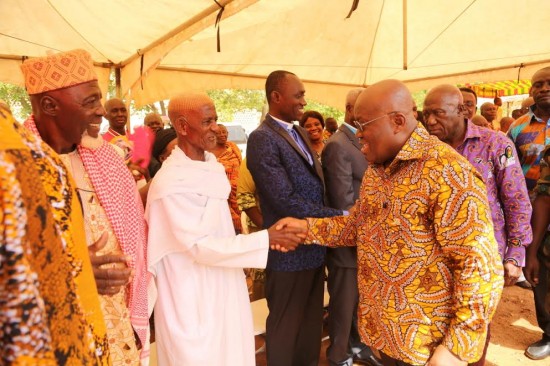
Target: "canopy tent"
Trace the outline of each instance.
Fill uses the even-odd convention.
[[[119,94],[141,105],[169,97],[184,90],[201,90],[221,88],[239,88],[262,89],[267,75],[273,70],[284,69],[294,72],[306,83],[307,97],[341,108],[349,88],[368,85],[388,77],[403,80],[412,91],[425,89],[443,82],[457,84],[530,78],[536,70],[550,64],[550,49],[545,39],[550,21],[550,2],[543,0],[464,0],[450,1],[428,0],[357,0],[353,1],[285,0],[196,0],[192,1],[106,0],[83,1],[71,0],[1,0],[0,11],[4,15],[0,27],[0,81],[23,85],[19,65],[25,57],[40,56],[49,50],[87,49],[93,56],[105,91],[111,69],[115,69]],[[219,25],[221,52],[217,52],[215,23],[222,7],[224,8]],[[357,9],[346,18],[355,2]]]
[[[508,80],[504,81],[494,82],[489,83],[469,84],[464,85],[473,89],[479,97],[491,98],[524,94],[528,94],[531,86],[531,80]]]

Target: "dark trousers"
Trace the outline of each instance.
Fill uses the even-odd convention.
[[[548,268],[544,264],[544,260],[542,252],[544,243],[539,247],[538,258],[540,263],[539,270],[539,283],[534,289],[534,297],[535,307],[538,325],[544,333],[543,338],[550,341],[550,314],[545,305],[546,299],[550,294],[548,293],[550,284],[548,277]],[[545,239],[543,239],[543,243],[547,240],[550,240],[548,237],[549,233],[547,233]]]
[[[358,301],[357,268],[347,268],[334,265],[327,261],[328,275],[327,283],[330,296],[328,324],[328,331],[330,339],[330,345],[327,350],[327,358],[331,364],[340,363],[349,359],[366,347],[363,343],[361,343],[357,327],[357,309]]]
[[[324,275],[323,266],[316,269],[291,272],[266,270],[265,290],[269,313],[266,323],[266,353],[268,366],[318,366],[322,332],[323,299],[324,287]]]

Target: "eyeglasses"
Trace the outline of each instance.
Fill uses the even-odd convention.
[[[361,131],[364,131],[365,126],[373,122],[385,117],[394,114],[399,113],[401,112],[396,111],[392,111],[380,116],[365,122],[354,121],[355,126]]]

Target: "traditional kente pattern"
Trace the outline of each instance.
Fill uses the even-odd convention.
[[[39,142],[10,118],[4,120],[4,111],[0,111],[0,207],[0,263],[0,364],[43,365],[106,365],[108,355],[105,349],[96,349],[90,325],[85,317],[77,294],[73,267],[69,262],[64,251],[64,246],[51,210],[51,204],[45,192],[41,177],[45,172],[35,165],[29,146],[40,146]],[[45,154],[54,153],[43,146],[39,149]],[[59,189],[60,182],[51,182],[54,189]]]
[[[360,297],[358,315],[361,336],[367,345],[382,351],[392,357],[414,365],[425,364],[438,344],[442,344],[465,361],[472,362],[480,359],[485,342],[487,327],[499,301],[503,285],[503,270],[495,239],[484,185],[478,173],[467,161],[448,146],[431,136],[420,124],[389,167],[370,165],[365,174],[358,202],[347,217],[308,219],[309,231],[307,241],[333,246],[358,246],[358,283]]]

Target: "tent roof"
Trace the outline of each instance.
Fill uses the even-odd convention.
[[[478,97],[492,98],[497,97],[510,96],[515,95],[528,94],[531,86],[531,80],[506,80],[504,81],[492,82],[488,83],[468,84],[464,85],[473,89],[476,93]]]
[[[413,91],[427,88],[442,83],[492,82],[502,80],[529,79],[536,70],[550,64],[550,50],[544,38],[550,23],[550,2],[543,0],[465,0],[449,1],[427,0],[360,0],[356,11],[346,18],[353,1],[283,0],[218,0],[225,7],[220,25],[221,52],[217,52],[215,23],[220,7],[212,0],[179,1],[113,0],[77,1],[73,0],[1,0],[0,10],[4,15],[0,28],[0,80],[22,85],[19,67],[23,56],[41,56],[48,50],[87,49],[96,61],[104,91],[108,81],[109,69],[115,67],[120,71],[120,94],[134,99],[138,105],[168,98],[175,93],[188,89],[239,88],[263,89],[266,75],[277,69],[285,69],[296,73],[306,83],[307,97],[341,108],[349,88],[367,85],[386,78],[402,79]]]

